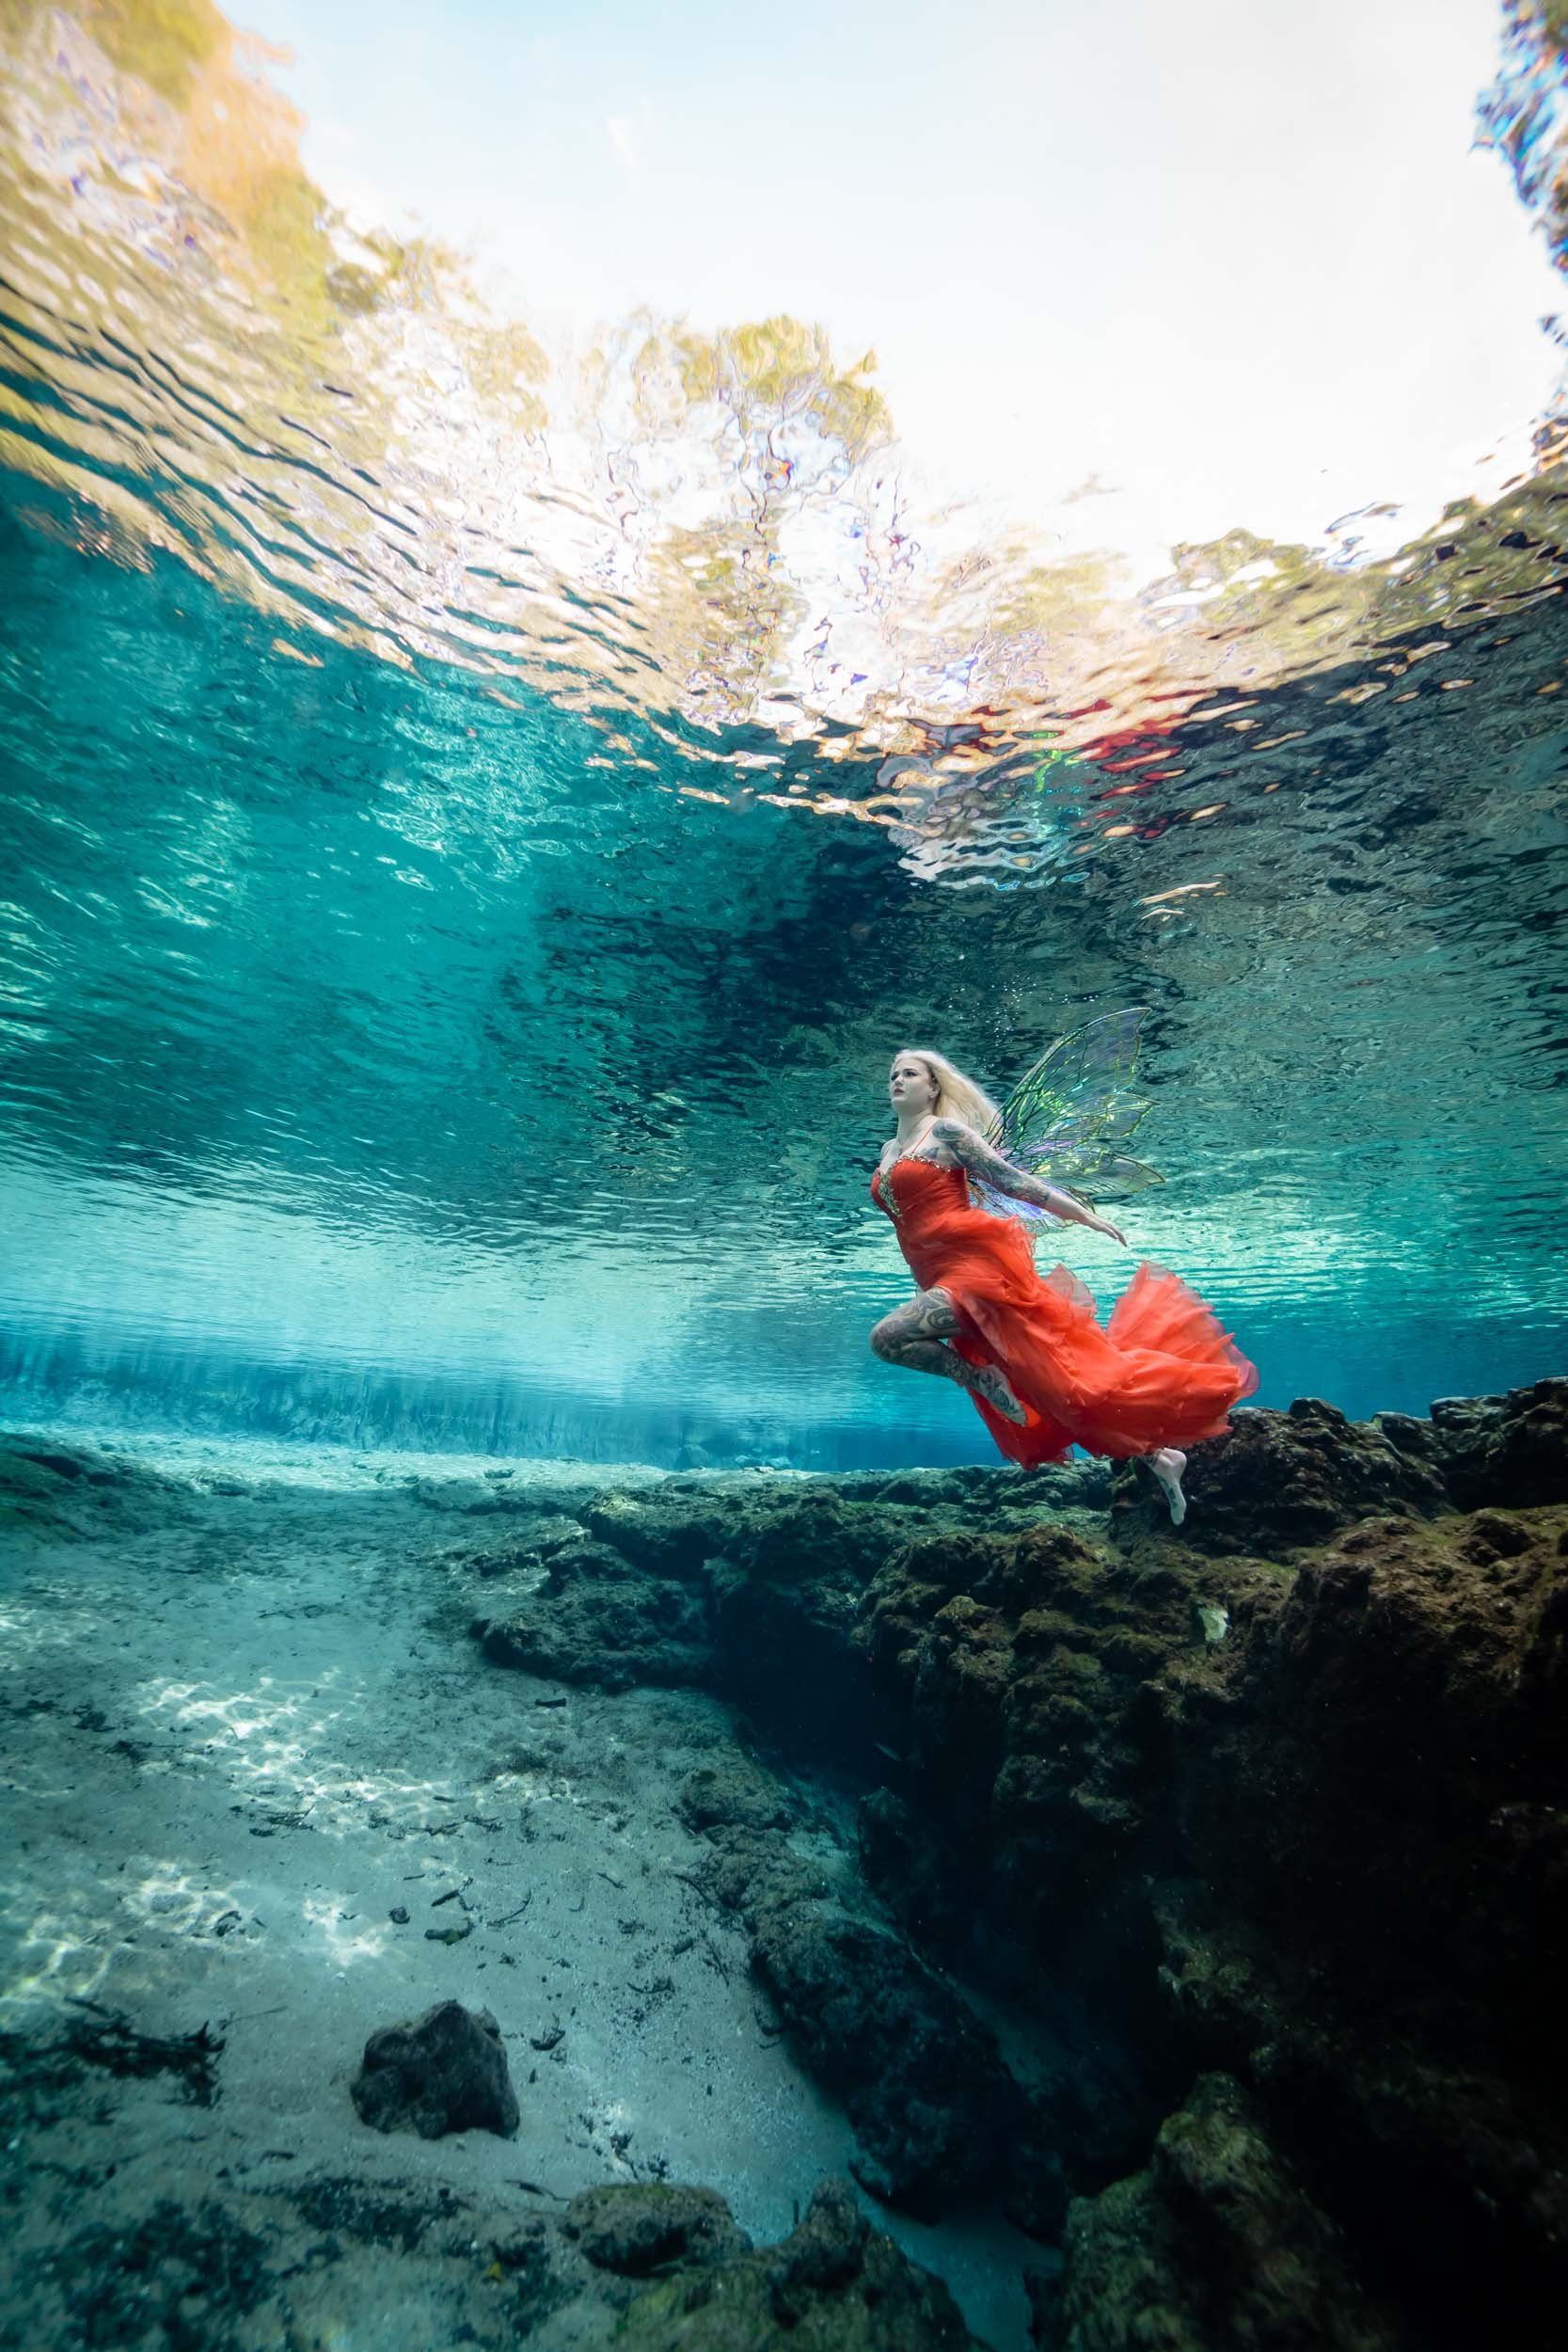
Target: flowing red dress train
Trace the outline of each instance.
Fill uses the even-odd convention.
[[[963,1169],[906,1157],[872,1178],[872,1198],[893,1222],[903,1252],[920,1289],[942,1288],[961,1312],[965,1327],[951,1343],[969,1362],[998,1365],[1029,1415],[1022,1424],[1011,1422],[972,1392],[973,1401],[1003,1454],[1028,1466],[1063,1459],[1073,1443],[1095,1454],[1121,1458],[1216,1435],[1226,1429],[1227,1409],[1258,1387],[1258,1371],[1234,1344],[1206,1304],[1175,1275],[1145,1260],[1102,1328],[1090,1293],[1063,1264],[1042,1277],[1035,1265],[1028,1230],[1021,1220],[995,1216],[973,1204]]]

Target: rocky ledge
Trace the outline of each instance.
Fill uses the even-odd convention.
[[[1176,1532],[1136,1466],[1103,1474],[972,1472],[779,1484],[675,1478],[637,1493],[605,1493],[515,1525],[495,1500],[461,1563],[496,1601],[473,1625],[491,1658],[571,1680],[704,1682],[747,1710],[756,1753],[687,1793],[714,1854],[708,1891],[746,1919],[756,1971],[803,2057],[842,2096],[862,2137],[865,2184],[917,2211],[989,2200],[1064,2251],[1061,2283],[1037,2291],[1037,2340],[1076,2352],[1300,2345],[1348,2351],[1553,2340],[1568,2286],[1568,2032],[1560,1991],[1568,1952],[1568,1380],[1354,1425],[1322,1402],[1247,1412],[1189,1465],[1190,1519]],[[791,1779],[831,1771],[857,1798],[859,1865],[847,1868]],[[1000,2020],[1047,2035],[1029,2062],[999,2044]]]
[[[69,2218],[59,2197],[51,2240],[17,2263],[9,2284],[7,2344],[161,2352],[273,2352],[273,2347],[464,2345],[502,2352],[527,2341],[543,2352],[576,2352],[612,2342],[626,2352],[981,2352],[943,2284],[911,2262],[860,2210],[847,2182],[824,2179],[794,2231],[779,2243],[755,2249],[715,2191],[660,2184],[616,2183],[580,2192],[553,2212],[528,2216],[476,2205],[425,2182],[319,2175],[298,2189],[243,2190],[226,2177],[198,2203],[158,2195],[153,2184],[138,2198],[110,2192],[87,2224]]]

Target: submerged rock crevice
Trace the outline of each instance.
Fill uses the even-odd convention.
[[[833,1481],[739,1476],[396,1479],[354,1502],[220,1473],[186,1482],[35,1434],[0,1448],[24,1643],[8,1723],[38,1822],[16,1862],[5,2063],[10,2293],[29,2342],[259,2347],[351,2327],[371,2343],[835,2345],[940,2352],[971,2341],[949,2293],[897,2247],[900,2233],[974,2292],[974,2229],[1007,2268],[1008,2328],[1053,2351],[1431,2351],[1554,2341],[1568,2282],[1568,1381],[1359,1425],[1309,1400],[1193,1453],[1189,1522],[1173,1531],[1144,1472],[926,1472]],[[352,2070],[368,2034],[461,2002],[521,2114],[399,2082],[412,2129],[385,2136],[356,2114]],[[812,2142],[761,2226],[748,2203],[759,2121]],[[77,1786],[100,1791],[97,1843]]]
[[[790,1852],[789,1823],[701,1795],[714,1895],[745,1917],[754,1966],[807,2063],[844,2098],[867,2158],[862,2177],[893,2201],[994,2199],[1053,2237],[1063,2205],[1037,2185],[1051,2171],[1073,2192],[1061,2296],[1040,2297],[1039,2340],[1085,2352],[1143,2338],[1165,2345],[1460,2344],[1481,2325],[1531,2342],[1568,2290],[1568,2042],[1560,1996],[1568,1927],[1568,1381],[1354,1425],[1321,1401],[1238,1415],[1230,1436],[1194,1452],[1189,1522],[1175,1532],[1134,1466],[1117,1471],[1108,1513],[1008,1475],[732,1496],[678,1481],[587,1514],[602,1541],[651,1581],[678,1562],[700,1626],[682,1670],[749,1713],[757,1736],[795,1771],[858,1780],[858,1881],[828,1887]],[[994,2001],[1059,2035],[1062,2063],[1020,2082],[975,2010]],[[594,1674],[593,1608],[571,1623],[571,1671]],[[951,2075],[885,2059],[890,2048],[958,2055]],[[532,1623],[552,1606],[544,1591],[511,1620]],[[639,1662],[657,1680],[664,1662],[654,1640]],[[1033,2164],[1035,2193],[1007,2196]]]

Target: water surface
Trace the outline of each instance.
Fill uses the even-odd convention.
[[[1200,1287],[1260,1365],[1262,1403],[1318,1391],[1357,1413],[1523,1381],[1560,1367],[1564,714],[1564,485],[1550,417],[1507,481],[1417,530],[1367,511],[1306,547],[1232,533],[1177,550],[1155,580],[930,504],[874,366],[784,315],[705,331],[652,310],[549,336],[487,308],[462,262],[431,242],[353,227],[314,187],[267,69],[203,0],[170,17],[117,1],[88,13],[15,7],[6,14],[0,683],[6,1374],[32,1406],[404,1443],[814,1462],[983,1456],[988,1441],[958,1398],[876,1365],[863,1334],[905,1287],[892,1239],[865,1196],[893,1050],[932,1043],[1002,1089],[1065,1028],[1119,1004],[1148,1005],[1144,1151],[1167,1180],[1127,1211],[1130,1240]],[[1553,53],[1513,45],[1490,120],[1534,202]],[[1127,1269],[1110,1244],[1069,1235],[1071,1262],[1108,1304]]]

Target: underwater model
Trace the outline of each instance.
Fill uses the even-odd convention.
[[[915,1298],[876,1325],[870,1344],[882,1360],[953,1379],[966,1388],[1002,1453],[1025,1466],[1063,1460],[1073,1444],[1104,1457],[1146,1459],[1168,1499],[1173,1522],[1185,1518],[1183,1446],[1225,1431],[1228,1408],[1258,1387],[1258,1374],[1201,1298],[1171,1272],[1144,1260],[1102,1329],[1089,1290],[1062,1263],[1042,1277],[1035,1265],[1030,1227],[1067,1221],[1127,1243],[1082,1186],[1124,1198],[1162,1179],[1120,1150],[1149,1105],[1129,1091],[1144,1009],[1130,1009],[1101,1016],[1055,1043],[999,1108],[976,1083],[933,1051],[902,1051],[892,1063],[888,1092],[898,1124],[871,1181],[872,1199],[890,1218],[918,1287]]]

